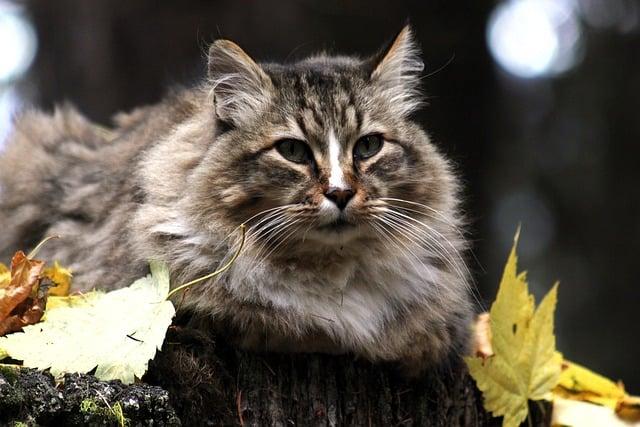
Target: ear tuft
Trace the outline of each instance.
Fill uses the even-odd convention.
[[[258,64],[237,45],[229,40],[217,40],[210,46],[208,58],[208,76],[213,87],[216,115],[222,120],[239,124],[253,116],[257,112],[261,111],[269,100],[269,90],[272,86],[271,80]]]
[[[370,76],[371,82],[377,85],[383,92],[385,97],[393,107],[397,109],[399,114],[405,116],[419,108],[422,103],[422,95],[419,89],[420,77],[424,67],[421,57],[421,53],[415,41],[411,28],[407,25],[403,28],[390,45],[374,58],[373,70]]]

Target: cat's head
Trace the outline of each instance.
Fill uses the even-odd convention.
[[[399,237],[420,236],[427,226],[437,231],[456,220],[456,182],[447,163],[411,115],[423,104],[419,86],[423,64],[409,27],[405,27],[389,46],[373,57],[362,59],[354,57],[319,55],[291,64],[257,63],[234,43],[224,40],[215,41],[209,51],[209,89],[216,123],[215,138],[206,160],[206,171],[198,182],[201,205],[195,209],[216,216],[216,220],[235,225],[248,221],[251,236],[272,246],[280,242],[306,241],[323,248],[344,246],[352,242],[390,242]]]

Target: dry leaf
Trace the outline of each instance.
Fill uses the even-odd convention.
[[[593,427],[630,427],[636,425],[628,423],[617,417],[612,409],[608,407],[591,404],[586,402],[558,397],[554,397],[553,402],[553,409],[551,422],[551,426]]]
[[[14,256],[11,263],[11,276],[9,284],[0,288],[0,336],[19,330],[25,325],[37,322],[42,315],[46,301],[46,295],[40,295],[30,298],[33,290],[37,290],[37,285],[45,263],[38,260],[30,260],[22,251],[18,251]]]
[[[480,357],[469,357],[465,359],[472,375],[483,394],[485,408],[496,416],[503,416],[503,426],[517,426],[528,417],[528,400],[539,400],[548,398],[552,389],[559,381],[562,357],[555,349],[555,337],[553,333],[553,320],[557,297],[557,285],[552,288],[534,312],[534,297],[529,294],[525,273],[517,274],[516,236],[513,247],[505,268],[496,299],[491,308],[489,321],[492,338],[493,355],[485,359]]]
[[[492,340],[491,335],[490,314],[486,312],[479,314],[474,325],[473,344],[473,354],[484,359],[494,354],[491,341]]]
[[[0,288],[2,288],[8,286],[10,282],[11,277],[11,273],[9,269],[2,263],[0,263]]]
[[[616,415],[625,421],[640,423],[640,398],[628,395],[621,384],[616,383],[607,378],[573,362],[564,361],[559,383],[553,391],[554,398],[567,399],[586,402],[597,405],[609,407],[611,416]]]
[[[0,322],[0,336],[19,331],[25,326],[34,324],[40,321],[44,314],[47,298],[46,290],[39,289],[35,297],[29,297],[17,306],[7,318]]]

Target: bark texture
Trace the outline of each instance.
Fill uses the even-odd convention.
[[[152,363],[143,383],[125,386],[116,381],[102,382],[89,375],[67,375],[64,383],[56,387],[50,374],[27,369],[0,368],[0,425],[10,425],[21,422],[31,425],[119,425],[118,417],[111,409],[118,404],[128,425],[162,425],[327,426],[499,426],[502,422],[483,411],[481,395],[462,363],[428,373],[422,378],[412,381],[405,380],[392,365],[376,365],[347,356],[304,354],[258,354],[239,351],[196,330],[171,327],[163,349]],[[550,408],[531,405],[532,425],[539,426],[548,425]]]
[[[154,362],[145,380],[168,390],[175,408],[185,424],[237,425],[254,426],[373,426],[500,426],[502,420],[494,418],[483,409],[481,395],[462,362],[429,373],[417,380],[407,380],[390,364],[373,364],[346,356],[307,354],[260,354],[238,351],[193,330],[173,328],[170,332],[165,349]],[[531,425],[541,426],[549,424],[550,408],[531,404]]]

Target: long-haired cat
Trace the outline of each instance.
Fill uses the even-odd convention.
[[[59,235],[63,238],[46,244],[39,256],[60,262],[73,270],[75,290],[124,287],[146,272],[148,259],[162,260],[169,265],[174,286],[206,274],[228,261],[238,248],[238,225],[247,223],[247,243],[234,265],[220,277],[195,285],[180,298],[180,308],[208,320],[214,329],[243,347],[257,350],[348,352],[371,359],[399,361],[412,370],[435,365],[466,350],[472,313],[468,276],[462,254],[465,248],[459,209],[459,185],[450,165],[411,116],[421,105],[419,81],[423,66],[410,29],[406,26],[386,49],[371,58],[317,55],[292,64],[256,63],[232,41],[216,40],[208,52],[208,78],[195,88],[177,90],[158,104],[115,116],[115,127],[105,133],[67,105],[50,114],[28,110],[17,119],[6,149],[0,156],[0,254],[5,261],[14,250],[32,245],[46,235]]]

